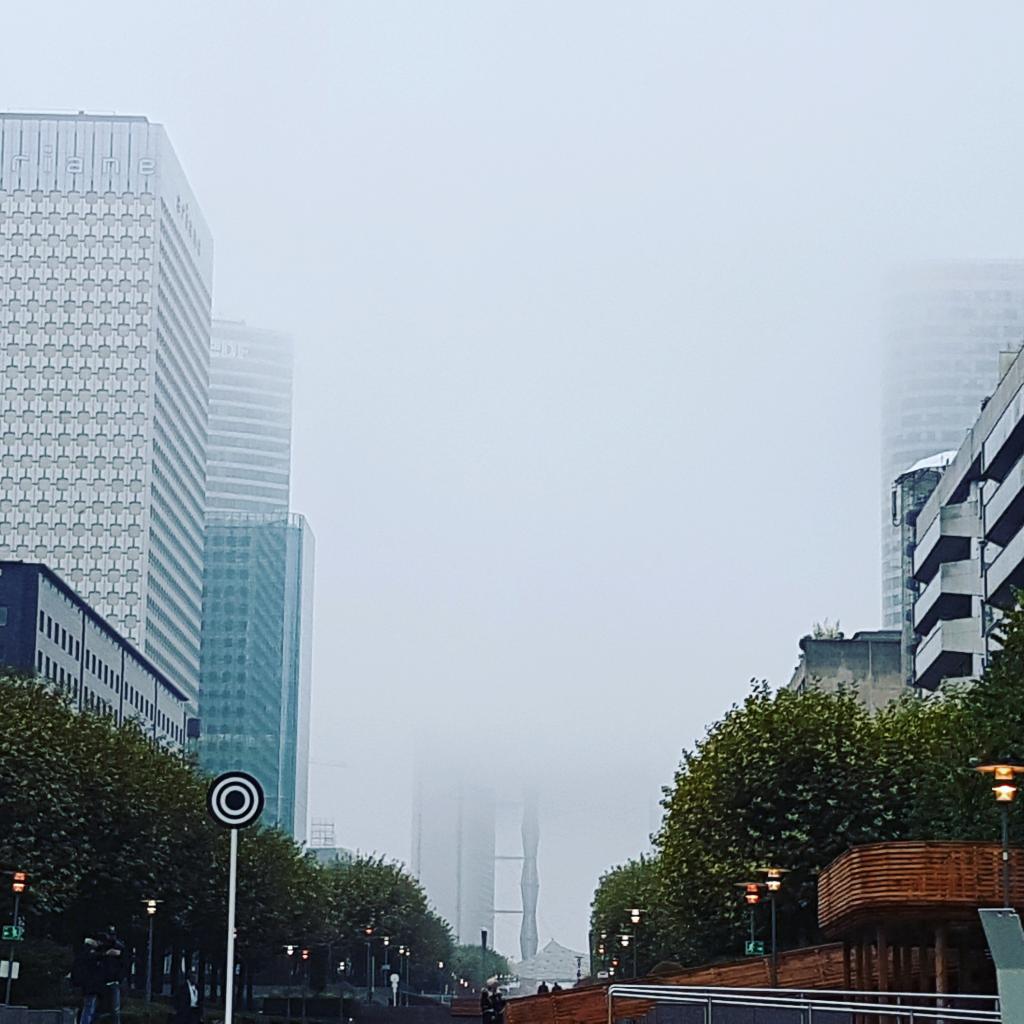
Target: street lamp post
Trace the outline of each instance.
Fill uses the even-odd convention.
[[[297,947],[293,944],[289,944],[284,947],[286,955],[289,957],[288,980],[286,1003],[287,1020],[291,1022],[292,997],[295,969],[295,964],[293,959]]]
[[[631,924],[633,928],[634,940],[634,978],[638,977],[638,956],[640,928],[644,911],[642,908],[634,907],[629,910]]]
[[[627,951],[632,941],[633,947],[633,966],[634,968],[633,977],[636,978],[637,970],[637,961],[636,956],[637,946],[633,936],[628,934],[622,934],[620,937],[620,943],[623,949]]]
[[[163,901],[155,899],[143,899],[148,919],[147,963],[146,974],[146,988],[145,1001],[149,1004],[152,1000],[154,922],[158,904]]]
[[[735,885],[744,891],[744,901],[747,905],[749,909],[749,938],[751,944],[755,941],[755,909],[761,900],[761,883],[757,882],[740,882]]]
[[[766,876],[765,886],[769,894],[771,921],[771,966],[772,986],[776,987],[778,983],[778,960],[776,896],[781,888],[784,869],[776,867],[764,867],[759,870]]]
[[[403,1005],[408,1006],[409,984],[409,967],[411,954],[411,950],[409,946],[403,945],[398,949],[400,954],[403,958],[404,973],[405,995]]]
[[[20,899],[26,888],[27,882],[27,874],[22,871],[14,871],[12,875],[12,891],[14,895],[13,920],[12,922],[15,929],[20,928],[19,910],[20,906]],[[11,998],[11,988],[14,971],[15,944],[12,938],[7,965],[6,989],[4,1003],[9,1006]]]
[[[364,930],[366,954],[367,1003],[371,1005],[373,998],[373,968],[371,948],[374,930],[372,926],[367,926]]]
[[[990,763],[975,766],[978,772],[992,776],[992,790],[1001,812],[1002,855],[1002,884],[1003,904],[1006,909],[1011,906],[1009,841],[1009,808],[1018,793],[1017,775],[1024,774],[1024,764],[1010,760]]]

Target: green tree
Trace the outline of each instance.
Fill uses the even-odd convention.
[[[110,922],[135,946],[144,949],[147,924],[143,899],[162,900],[155,922],[156,949],[201,952],[215,971],[223,971],[229,834],[208,819],[205,796],[209,780],[188,758],[162,749],[132,725],[117,726],[110,718],[75,712],[66,697],[42,681],[11,674],[0,677],[0,868],[27,870],[31,884],[22,905],[32,948],[45,949],[48,939],[67,956],[84,934]],[[414,985],[435,986],[438,961],[448,961],[452,943],[449,927],[430,910],[421,887],[399,866],[372,858],[324,869],[281,830],[258,826],[242,831],[239,844],[238,949],[241,962],[251,972],[270,962],[288,943],[315,948],[324,962],[334,940],[350,951],[368,922],[412,949],[408,974]],[[30,971],[45,986],[41,968]]]
[[[592,973],[607,968],[613,956],[618,956],[629,974],[633,967],[633,949],[621,947],[621,935],[629,935],[631,944],[635,941],[637,969],[641,975],[648,973],[652,967],[670,955],[671,951],[664,948],[663,939],[668,928],[658,859],[642,856],[612,869],[601,877],[591,905],[591,943]],[[639,924],[632,923],[631,912],[636,909],[641,911]]]
[[[461,944],[454,947],[450,961],[451,971],[455,976],[456,985],[463,979],[469,982],[470,988],[479,990],[484,983],[491,978],[511,974],[511,967],[507,958],[489,947],[485,954],[480,945]]]
[[[372,929],[371,940],[380,953],[384,936],[389,939],[388,956],[395,969],[400,965],[398,946],[411,948],[408,967],[410,982],[425,987],[435,986],[439,962],[450,962],[453,945],[450,927],[430,909],[423,888],[401,865],[376,856],[360,855],[349,863],[339,862],[324,868],[323,934],[333,947],[353,960],[355,976],[365,975],[366,928]]]
[[[817,872],[850,845],[905,836],[910,812],[906,798],[906,752],[875,724],[852,691],[799,693],[785,689],[773,694],[765,683],[756,683],[742,705],[733,707],[684,758],[663,803],[666,812],[656,842],[665,914],[660,931],[661,951],[685,962],[701,962],[738,951],[744,934],[745,912],[734,884],[756,874],[757,868],[774,863],[789,869],[778,907],[781,944],[803,944],[817,937],[815,883]]]

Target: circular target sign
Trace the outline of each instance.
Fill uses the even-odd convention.
[[[264,807],[264,792],[256,778],[246,772],[238,771],[230,771],[222,774],[213,780],[208,790],[207,801],[210,815],[219,824],[229,828],[237,829],[251,825],[258,819]]]

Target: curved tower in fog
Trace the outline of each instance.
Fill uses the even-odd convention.
[[[1024,336],[1024,260],[969,260],[929,262],[901,268],[886,281],[883,309],[883,361],[881,446],[883,627],[901,628],[901,567],[898,528],[892,527],[890,494],[895,479],[922,458],[959,447],[985,399],[997,385],[1000,350],[1018,348]]]
[[[537,909],[539,890],[539,877],[537,863],[539,840],[539,823],[536,791],[530,790],[525,794],[522,826],[523,860],[521,880],[522,906],[522,918],[520,934],[520,946],[521,960],[525,961],[534,957],[538,949]]]

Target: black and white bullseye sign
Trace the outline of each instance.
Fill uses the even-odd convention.
[[[246,772],[232,771],[220,775],[212,781],[208,790],[207,801],[210,815],[220,825],[233,829],[244,828],[254,823],[263,811],[265,799],[263,790],[256,778]]]

